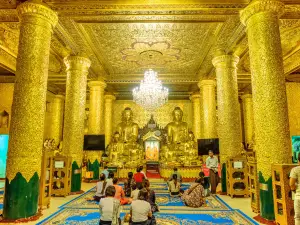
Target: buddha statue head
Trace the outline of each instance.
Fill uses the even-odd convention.
[[[180,122],[182,121],[183,113],[183,112],[180,107],[175,107],[175,109],[174,109],[172,114],[173,116],[173,121],[176,122]]]
[[[133,113],[130,107],[126,107],[122,113],[122,120],[125,122],[130,122],[132,120],[133,114]]]
[[[119,141],[120,137],[120,136],[119,132],[115,132],[113,138],[113,142],[117,143]]]

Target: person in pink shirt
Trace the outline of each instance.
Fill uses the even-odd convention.
[[[130,199],[126,198],[125,197],[125,193],[122,187],[123,186],[118,185],[118,178],[114,178],[113,181],[113,185],[115,188],[116,189],[115,198],[120,200],[121,205],[124,205],[129,203],[130,201]]]

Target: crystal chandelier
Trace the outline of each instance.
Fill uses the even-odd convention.
[[[155,72],[151,69],[148,70],[144,72],[144,78],[141,82],[139,87],[135,87],[133,90],[133,101],[145,108],[145,109],[149,111],[153,111],[167,102],[168,96],[168,89],[165,87],[163,87],[160,80],[158,80],[157,73]]]

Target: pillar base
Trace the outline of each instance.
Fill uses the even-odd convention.
[[[82,178],[81,169],[78,165],[76,161],[75,160],[72,164],[72,168],[71,181],[71,193],[76,193],[81,191],[81,182]]]
[[[36,171],[31,178],[28,183],[19,171],[10,182],[6,177],[5,187],[5,191],[3,207],[3,216],[5,220],[25,220],[32,217],[34,218],[38,213],[39,184],[39,177]]]
[[[27,218],[15,219],[0,219],[0,224],[3,223],[3,224],[14,223],[26,223],[32,221],[37,221],[42,215],[43,217],[42,210],[39,210],[36,214]]]
[[[258,215],[254,217],[253,218],[253,219],[260,223],[268,225],[276,225],[276,222],[275,221],[271,221],[264,218],[259,215]]]
[[[69,195],[76,195],[84,193],[86,191],[81,190],[80,191],[72,192],[71,191]]]
[[[270,221],[276,220],[275,219],[274,209],[273,194],[272,181],[272,177],[269,177],[266,181],[264,178],[261,172],[259,170],[258,176],[260,188],[260,216],[264,219]]]

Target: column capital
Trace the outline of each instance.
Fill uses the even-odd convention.
[[[104,96],[106,103],[108,101],[112,101],[116,100],[116,97],[112,94],[107,94]]]
[[[65,96],[60,94],[58,94],[53,97],[56,99],[58,99],[65,100]]]
[[[189,97],[192,102],[195,102],[196,100],[200,101],[200,93],[196,93],[198,92],[191,94],[190,97]]]
[[[214,80],[201,80],[198,84],[198,86],[200,89],[204,86],[211,86],[216,87],[216,81]]]
[[[252,94],[248,93],[246,94],[244,94],[240,96],[243,102],[246,98],[247,99],[252,98]]]
[[[55,12],[51,9],[45,4],[40,0],[30,0],[21,4],[17,7],[17,11],[20,18],[21,18],[24,16],[33,16],[37,15],[43,18],[49,22],[52,26],[53,29],[56,25],[58,21],[58,17],[56,12]]]
[[[67,71],[71,69],[86,70],[90,67],[91,63],[91,61],[87,58],[82,56],[76,55],[71,55],[64,58],[64,62],[67,68]]]
[[[90,81],[88,84],[89,88],[92,89],[100,89],[104,90],[105,89],[107,85],[105,81],[98,80],[96,81]]]
[[[237,64],[239,61],[239,57],[234,55],[220,55],[222,56],[217,56],[213,58],[212,62],[213,64],[216,68],[221,67],[236,68]]]
[[[284,4],[279,0],[256,0],[258,1],[254,1],[251,3],[244,9],[240,12],[240,18],[242,23],[246,26],[248,23],[249,18],[258,13],[264,12],[268,12],[278,16],[279,18],[284,12]]]

